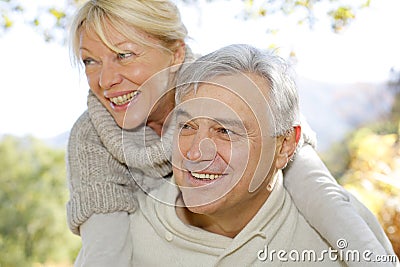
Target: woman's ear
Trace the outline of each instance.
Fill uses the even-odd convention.
[[[278,150],[276,161],[276,166],[278,169],[282,169],[286,167],[287,164],[291,158],[294,154],[296,150],[297,145],[300,139],[301,133],[301,127],[299,126],[295,126],[293,131],[292,131],[288,134],[282,137],[284,139],[283,140],[280,146],[278,146],[279,152]]]
[[[178,40],[174,45],[173,59],[171,63],[171,72],[176,72],[178,69],[179,71],[180,66],[184,61],[185,60],[186,52],[185,42],[181,40]]]

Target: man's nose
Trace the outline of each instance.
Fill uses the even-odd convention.
[[[102,89],[106,90],[110,89],[115,85],[121,83],[122,79],[122,76],[119,71],[119,68],[116,63],[112,62],[108,63],[103,63],[100,75],[99,84]]]
[[[184,167],[191,171],[201,171],[207,169],[212,163],[216,156],[217,150],[216,145],[212,139],[208,137],[204,137],[202,138],[197,135],[190,148],[186,153],[186,159],[184,162]]]
[[[212,139],[207,135],[201,134],[198,133],[194,139],[189,149],[186,154],[188,160],[193,161],[209,161],[214,159],[217,151],[216,145]]]

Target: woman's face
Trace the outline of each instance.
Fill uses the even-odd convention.
[[[142,44],[132,42],[110,26],[108,31],[109,41],[123,52],[118,53],[110,49],[107,45],[103,43],[98,35],[92,31],[82,30],[80,40],[80,48],[81,58],[85,67],[85,71],[90,88],[100,101],[112,115],[119,126],[125,128],[134,128],[144,123],[151,125],[152,122],[163,122],[167,113],[173,108],[174,99],[171,93],[160,102],[159,98],[167,91],[168,81],[174,73],[169,67],[183,62],[184,56],[184,45],[178,45],[176,53],[170,53],[163,49],[146,46]],[[137,33],[148,41],[157,44],[156,40],[141,33]],[[151,82],[146,82],[149,78],[162,70],[155,79],[150,79]]]

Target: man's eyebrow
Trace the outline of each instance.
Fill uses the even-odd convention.
[[[189,115],[191,114],[186,111],[180,108],[176,109],[175,108],[175,113],[176,117],[178,117],[183,116],[188,118],[192,118],[194,116]]]
[[[219,118],[208,116],[193,116],[188,112],[182,109],[179,109],[179,108],[175,110],[176,114],[176,117],[185,117],[189,119],[204,118],[210,119],[215,121],[222,125],[223,126],[237,127],[241,128],[245,127],[246,129],[246,122],[243,121],[239,119]]]
[[[225,127],[225,126],[234,127],[242,128],[245,127],[246,123],[243,121],[238,119],[234,119],[218,118],[212,118],[212,119],[220,124]]]

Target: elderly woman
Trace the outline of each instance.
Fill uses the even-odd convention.
[[[135,191],[138,185],[152,187],[154,182],[171,173],[170,153],[166,154],[160,139],[162,126],[167,115],[174,107],[174,91],[167,91],[175,83],[175,77],[181,63],[192,58],[191,51],[184,43],[187,33],[176,7],[171,1],[133,1],[129,0],[115,1],[89,1],[79,9],[73,21],[71,31],[71,41],[73,54],[77,63],[83,63],[90,88],[88,99],[88,108],[76,122],[70,134],[67,159],[68,179],[71,195],[67,206],[68,224],[73,233],[81,235],[83,243],[81,256],[86,259],[85,265],[98,262],[107,267],[111,263],[119,265],[112,257],[118,250],[118,244],[122,243],[127,229],[119,226],[127,222],[128,214],[135,210]],[[84,242],[91,237],[92,229],[91,224],[104,226],[104,232],[94,234],[96,242]],[[144,84],[150,77],[165,69],[161,81]],[[113,233],[107,230],[113,221]],[[136,130],[122,132],[122,127]],[[167,131],[163,136],[168,139],[170,135]],[[145,134],[146,140],[145,147],[142,140]],[[113,213],[109,216],[101,215]],[[129,119],[124,121],[126,115]]]
[[[171,1],[161,0],[134,1],[130,0],[110,1],[106,0],[93,0],[85,3],[78,11],[72,23],[71,34],[72,51],[76,62],[83,63],[90,89],[88,99],[88,108],[76,122],[71,132],[68,147],[67,164],[70,199],[67,205],[68,224],[72,232],[81,236],[83,245],[76,264],[87,266],[127,266],[130,259],[118,256],[123,252],[131,250],[128,240],[129,224],[129,215],[137,209],[137,190],[141,189],[147,191],[159,185],[166,178],[170,177],[171,167],[170,159],[173,127],[165,127],[168,116],[175,106],[174,91],[177,76],[182,68],[182,63],[192,60],[192,53],[185,43],[187,33],[176,7]],[[316,188],[333,188],[337,197],[347,199],[346,194],[335,184],[313,149],[309,145],[302,149],[284,177],[296,204],[313,225],[318,225],[319,217],[308,217],[308,211],[314,207],[306,196],[312,196]],[[371,231],[366,231],[367,241],[376,241]],[[319,182],[315,182],[316,174],[319,178]],[[303,181],[309,181],[305,187]],[[315,200],[320,196],[316,193]],[[332,243],[336,242],[328,239]]]

